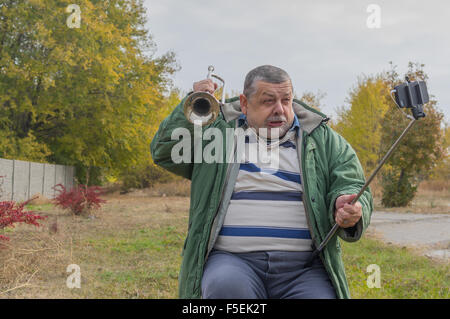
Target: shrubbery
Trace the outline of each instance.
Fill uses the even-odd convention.
[[[381,202],[384,207],[403,207],[409,205],[414,198],[417,190],[417,186],[414,180],[414,176],[408,174],[404,171],[397,173],[393,171],[390,171],[383,174],[382,181],[382,198]]]
[[[89,186],[81,184],[73,188],[69,191],[61,184],[57,184],[54,188],[59,194],[54,198],[53,202],[55,205],[65,209],[69,209],[74,215],[79,215],[90,212],[92,210],[101,208],[101,204],[107,202],[99,197],[103,192],[102,188],[98,186]]]
[[[19,223],[23,223],[38,226],[39,228],[40,224],[36,221],[46,219],[46,216],[35,215],[33,211],[27,211],[24,206],[33,199],[29,200],[19,204],[13,201],[4,201],[0,202],[0,229],[8,227],[14,227],[15,224]],[[5,236],[0,235],[0,240],[9,240],[9,238]]]

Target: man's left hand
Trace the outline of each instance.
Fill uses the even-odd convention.
[[[362,215],[362,205],[357,201],[355,204],[351,205],[352,200],[358,195],[353,193],[352,195],[342,195],[337,198],[335,204],[335,220],[338,225],[342,228],[346,228],[353,227],[360,219]]]

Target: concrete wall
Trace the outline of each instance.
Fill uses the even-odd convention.
[[[58,184],[61,184],[69,190],[73,188],[74,184],[75,168],[72,166],[57,165],[53,164],[29,162],[25,161],[4,159],[0,158],[0,176],[4,176],[0,180],[0,201],[10,200],[19,201],[27,200],[37,194],[42,194],[46,197],[52,199],[55,195],[55,191],[53,187]]]

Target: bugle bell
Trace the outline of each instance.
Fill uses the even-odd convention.
[[[207,79],[211,79],[213,77],[219,80],[223,83],[222,90],[222,97],[220,102],[211,94],[207,92],[195,92],[189,95],[186,100],[184,104],[184,113],[186,117],[191,123],[195,124],[199,124],[203,126],[210,124],[215,121],[220,112],[220,108],[225,102],[225,81],[219,76],[213,73],[214,69],[214,66],[208,66],[208,72]]]

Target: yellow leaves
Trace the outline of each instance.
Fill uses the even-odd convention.
[[[49,147],[45,144],[40,143],[36,140],[35,136],[30,133],[24,138],[18,138],[7,132],[0,131],[0,157],[9,159],[28,160],[28,161],[45,162],[47,157],[51,154]]]
[[[31,114],[32,121],[26,125],[28,131],[40,139],[15,140],[15,135],[23,132],[8,132],[3,149],[11,154],[30,156],[34,158],[47,155],[62,164],[68,161],[88,166],[103,165],[117,171],[136,163],[150,160],[149,143],[160,122],[170,111],[168,104],[177,104],[179,100],[175,93],[169,101],[162,96],[168,83],[167,75],[173,72],[174,55],[169,54],[162,59],[154,60],[143,54],[146,45],[153,45],[143,24],[145,12],[140,4],[129,6],[132,0],[124,0],[122,7],[102,1],[80,0],[76,2],[81,11],[81,28],[70,28],[65,24],[69,14],[64,10],[72,2],[68,0],[32,0],[13,2],[13,8],[6,12],[1,7],[0,14],[8,16],[9,21],[15,21],[6,32],[11,40],[0,49],[0,82],[0,103],[8,106],[7,112],[0,108],[0,119],[8,118],[10,127],[21,127],[21,120]],[[18,43],[21,32],[28,35],[26,45],[19,48],[12,44]],[[15,144],[22,148],[13,150]]]
[[[358,79],[358,85],[351,91],[349,99],[349,108],[345,109],[341,109],[338,113],[340,119],[335,128],[352,146],[355,150],[366,173],[368,173],[374,169],[380,157],[381,129],[381,125],[383,118],[389,107],[389,105],[386,100],[385,93],[388,92],[388,88],[384,80],[379,77],[364,77]]]

